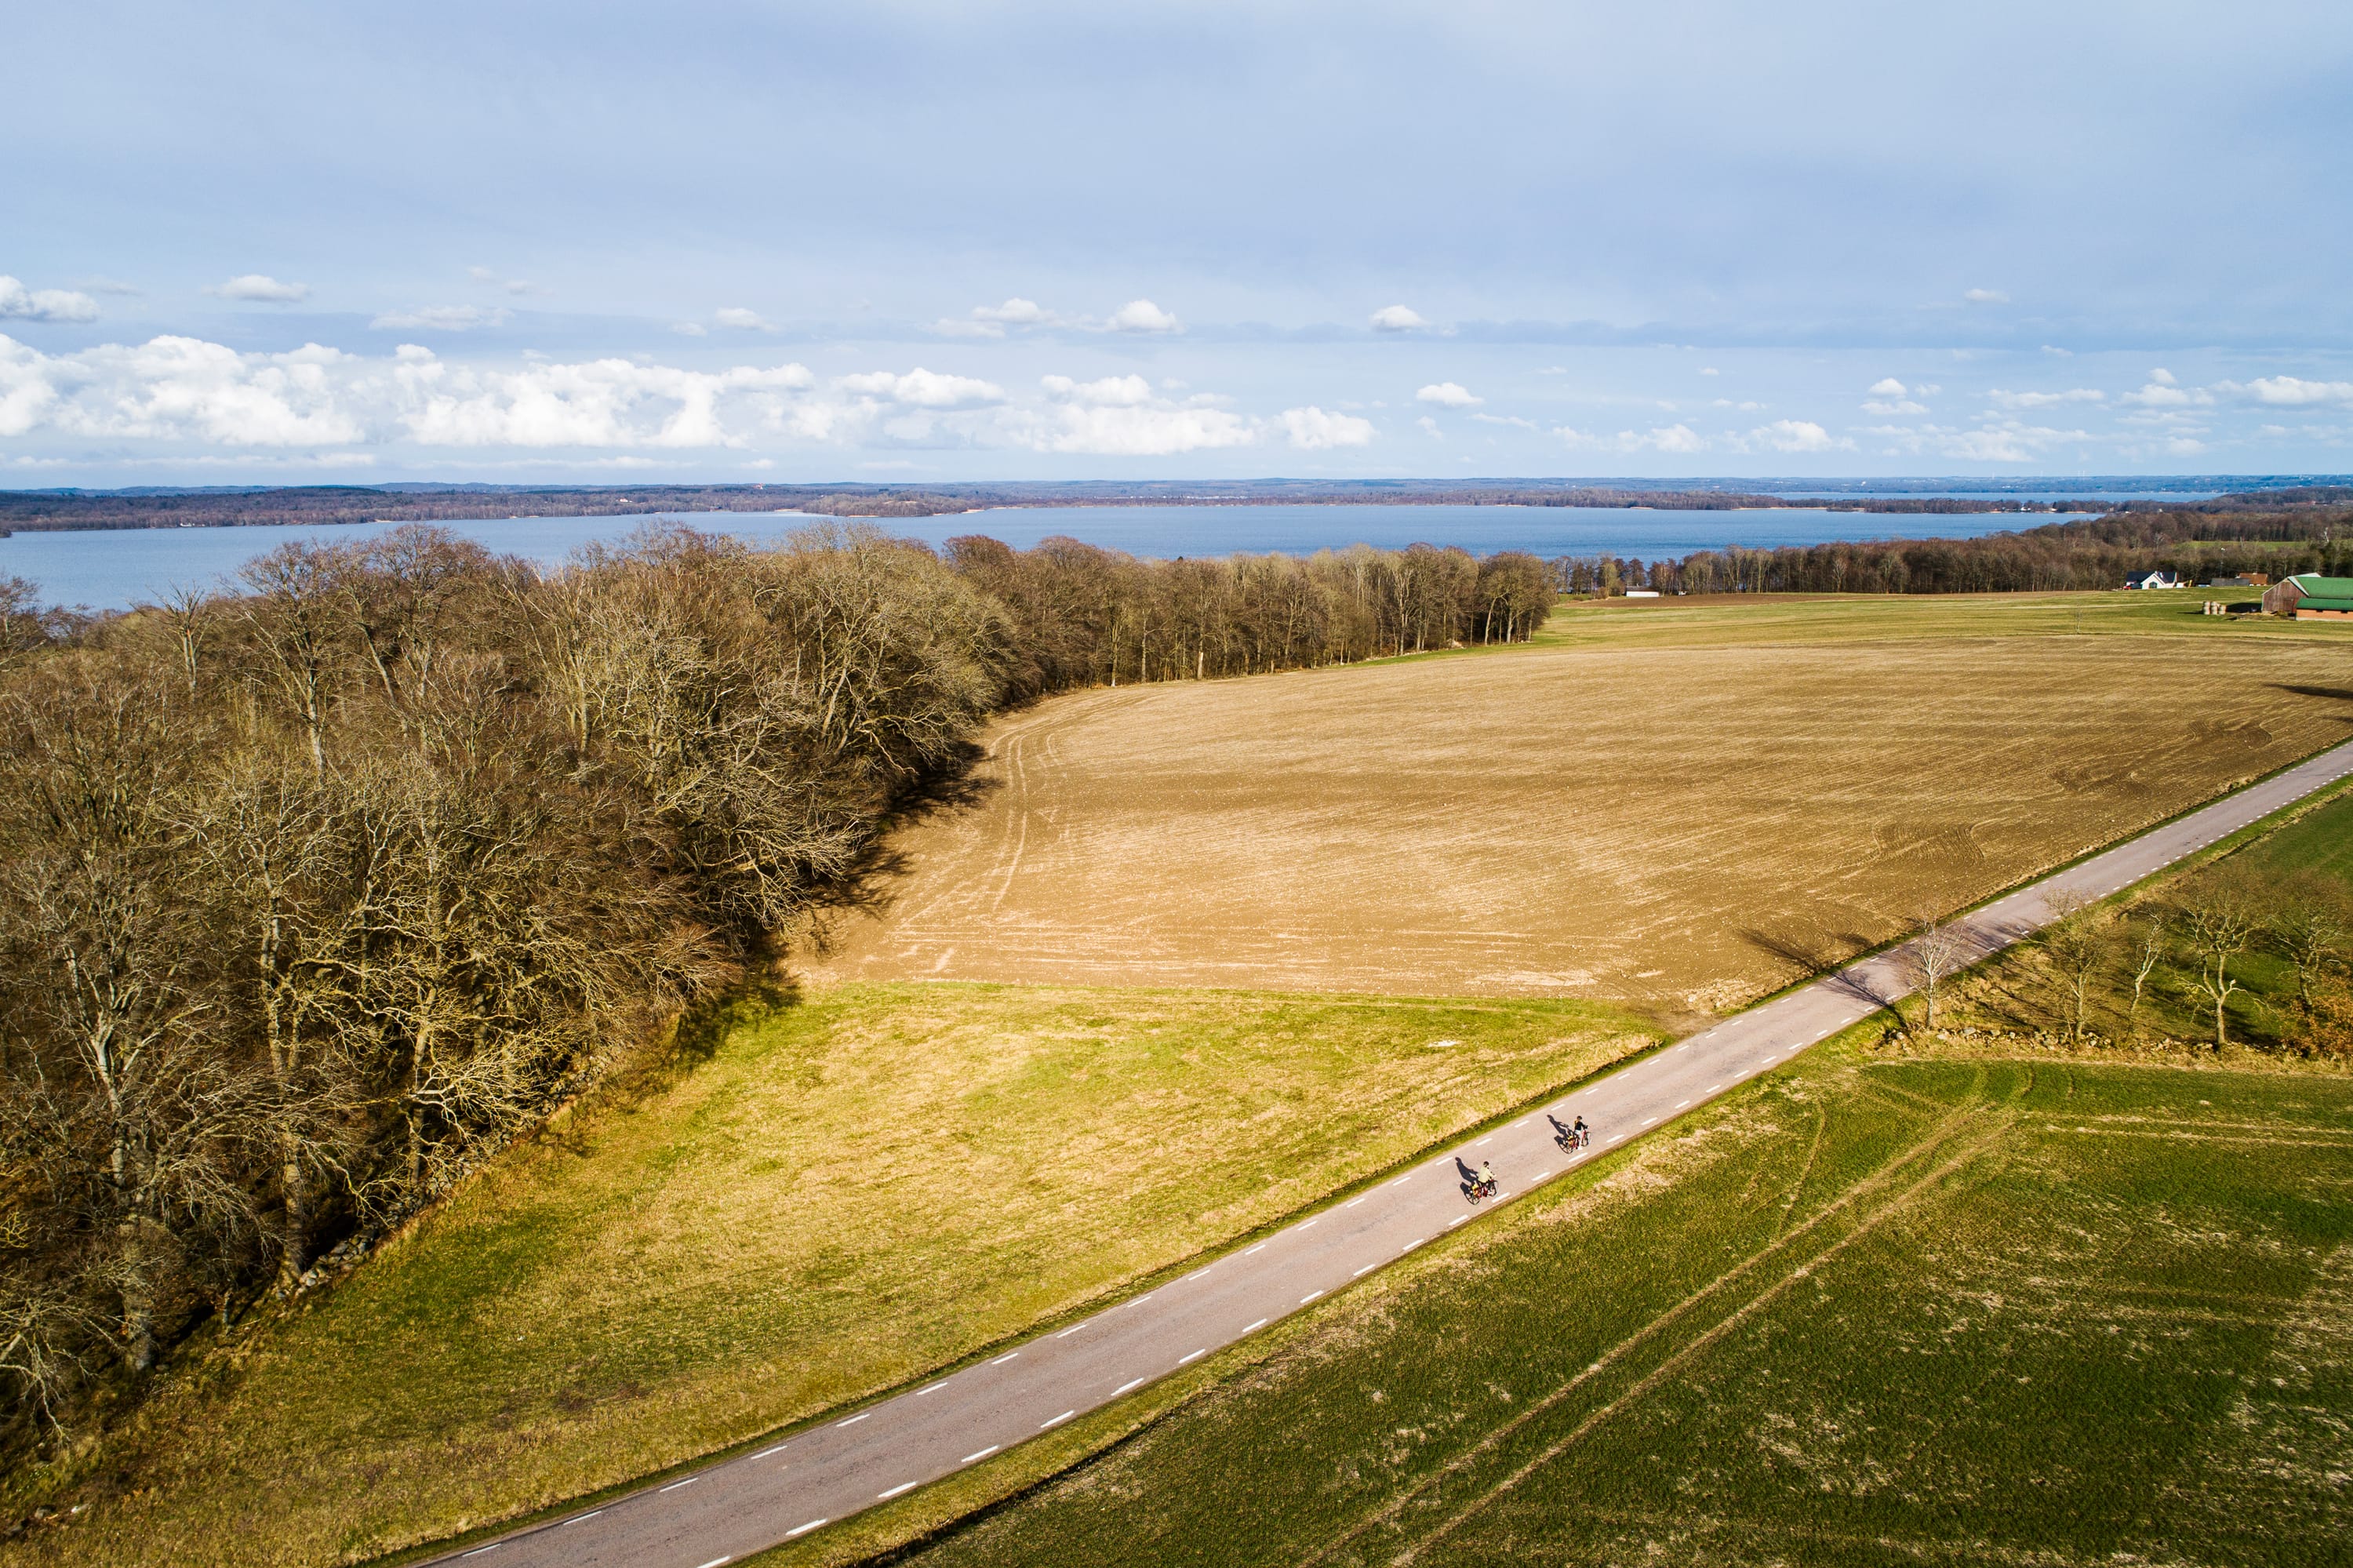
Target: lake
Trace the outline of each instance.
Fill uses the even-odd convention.
[[[1721,511],[1451,505],[1276,504],[1015,508],[879,521],[891,533],[936,545],[957,535],[985,534],[1021,548],[1057,534],[1143,556],[1224,556],[1243,552],[1303,554],[1359,542],[1391,549],[1419,542],[1485,553],[1515,548],[1546,556],[1607,554],[1651,560],[1735,545],[1760,548],[1841,540],[1972,536],[2052,521],[2051,515],[1995,513],[1938,515],[1865,514],[1803,508]],[[383,533],[396,524],[363,524],[19,533],[0,540],[0,575],[30,577],[48,602],[99,609],[123,609],[181,586],[210,585],[227,578],[241,564],[290,538],[351,541]],[[497,551],[556,565],[584,543],[616,541],[659,516],[763,545],[821,520],[801,514],[693,513],[586,517],[526,517],[445,522],[439,524]]]

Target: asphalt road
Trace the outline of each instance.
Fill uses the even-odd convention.
[[[1249,1336],[1488,1213],[1503,1202],[1761,1074],[1914,989],[1902,949],[1866,959],[1588,1083],[1546,1107],[1143,1295],[935,1382],[735,1459],[438,1560],[498,1568],[713,1568],[815,1531],[1011,1448]],[[2063,889],[2096,897],[2113,893],[2353,771],[2352,742],[1986,906],[1953,926],[1972,961],[2021,939],[2051,919],[2052,895]],[[1503,1190],[1493,1202],[1472,1205],[1463,1178],[1491,1160]],[[1556,1127],[1582,1117],[1595,1132],[1589,1149],[1570,1152],[1556,1141]]]

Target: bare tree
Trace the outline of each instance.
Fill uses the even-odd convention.
[[[345,561],[335,548],[298,541],[288,543],[248,564],[239,575],[252,593],[245,606],[245,617],[269,658],[272,680],[290,705],[306,738],[315,777],[325,775],[324,737],[328,709],[332,704],[344,658],[337,637],[341,595],[338,578]]]
[[[2270,934],[2296,972],[2299,1001],[2308,1012],[2313,1005],[2312,982],[2342,961],[2348,931],[2346,902],[2341,887],[2329,879],[2305,871],[2289,879],[2282,893],[2282,906],[2269,920]]]
[[[2052,893],[2046,901],[2053,918],[2042,939],[2043,950],[2058,978],[2069,1005],[2069,1042],[2079,1044],[2084,1036],[2089,993],[2114,957],[2114,934],[2098,921],[2094,912],[2094,900],[2070,888]]]
[[[2168,931],[2161,918],[2151,918],[2141,927],[2139,937],[2131,952],[2132,983],[2131,1000],[2127,1015],[2127,1026],[2137,1040],[2139,1036],[2137,1018],[2149,980],[2165,955]]]
[[[2255,895],[2237,877],[2224,875],[2200,885],[2183,904],[2184,921],[2191,944],[2200,959],[2200,969],[2189,983],[2194,993],[2207,1000],[2213,1008],[2215,1045],[2218,1051],[2228,1044],[2226,1003],[2243,988],[2229,973],[2230,961],[2247,948],[2258,927]]]
[[[220,632],[221,612],[216,596],[202,588],[181,587],[165,593],[159,607],[171,630],[186,683],[188,697],[192,703],[197,699],[205,655]]]
[[[1914,980],[1925,1001],[1924,1029],[1935,1029],[1938,991],[1941,983],[1966,966],[1969,957],[1968,945],[1962,930],[1937,915],[1924,916],[1916,934],[1897,951],[1900,964]]]

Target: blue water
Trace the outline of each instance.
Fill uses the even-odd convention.
[[[1755,547],[1877,538],[1964,537],[2048,523],[2051,515],[2009,513],[1933,515],[1859,514],[1800,508],[1718,511],[1447,505],[1282,504],[1002,509],[881,522],[892,534],[937,544],[958,535],[985,534],[1021,548],[1057,534],[1143,556],[1171,557],[1272,552],[1303,554],[1359,543],[1392,549],[1420,542],[1484,553],[1518,548],[1546,556],[1606,554],[1652,560],[1734,545]],[[30,577],[48,602],[105,610],[152,600],[175,587],[213,585],[229,579],[241,564],[290,538],[352,541],[387,531],[392,523],[317,526],[251,526],[22,533],[0,540],[0,575]],[[584,543],[619,540],[651,519],[645,515],[483,519],[440,524],[498,551],[555,565]],[[694,513],[660,515],[758,544],[772,543],[820,519],[796,514]]]

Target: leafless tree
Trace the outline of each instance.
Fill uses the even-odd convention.
[[[2053,922],[2044,931],[2041,943],[2065,994],[2069,1009],[2069,1039],[2079,1044],[2084,1036],[2089,994],[2114,958],[2115,935],[2100,922],[2094,911],[2094,900],[2071,889],[2061,889],[2047,899]]]
[[[244,617],[268,657],[267,673],[293,712],[305,737],[315,777],[323,779],[326,769],[324,740],[327,719],[348,654],[338,636],[342,593],[339,578],[344,566],[343,553],[334,548],[299,541],[288,543],[248,564],[238,575],[251,592],[244,606]]]
[[[1899,949],[1899,962],[1923,995],[1925,1005],[1924,1029],[1935,1029],[1939,985],[1967,965],[1970,952],[1963,930],[1939,916],[1925,915],[1915,936]]]
[[[2137,1040],[2139,1035],[2137,1017],[2150,979],[2166,954],[2168,929],[2162,919],[2152,917],[2142,925],[2129,958],[2132,973],[2131,999],[2127,1015],[2127,1026]]]
[[[2224,873],[2199,885],[2183,902],[2182,912],[2187,933],[2200,961],[2200,969],[2189,983],[2194,993],[2204,998],[2213,1008],[2215,1046],[2218,1051],[2228,1044],[2226,1007],[2230,999],[2243,988],[2229,974],[2229,963],[2248,948],[2258,927],[2258,904],[2253,891],[2236,877]]]
[[[2289,878],[2280,892],[2280,905],[2269,921],[2270,935],[2296,972],[2299,1001],[2307,1011],[2313,1006],[2312,982],[2343,960],[2348,924],[2345,895],[2340,886],[2329,879],[2306,871]]]

